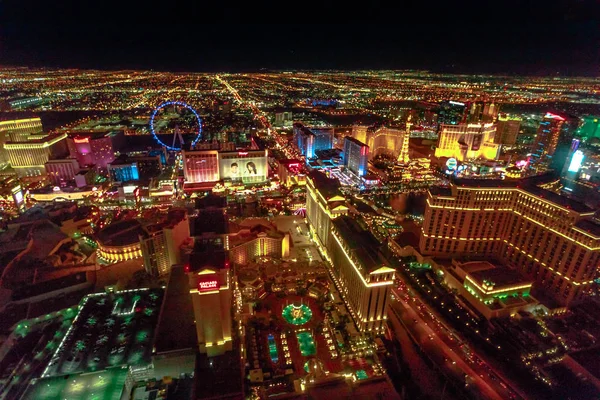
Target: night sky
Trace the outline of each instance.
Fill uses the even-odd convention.
[[[262,69],[426,69],[438,72],[600,76],[600,2],[594,0],[526,1],[482,0],[478,2],[415,2],[417,6],[368,1],[359,9],[344,2],[250,2],[237,6],[235,2],[191,2],[163,1],[159,3],[141,2],[137,8],[129,2],[48,1],[4,0],[0,5],[0,65],[10,65],[112,69],[146,69],[180,71],[256,71]]]

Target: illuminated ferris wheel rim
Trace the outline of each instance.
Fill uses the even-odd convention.
[[[202,127],[202,121],[196,110],[193,107],[186,103],[181,101],[168,101],[162,103],[154,109],[151,115],[150,122],[150,130],[155,140],[161,145],[172,151],[179,151],[182,149],[176,147],[167,145],[160,140],[157,135],[154,128],[154,120],[157,113],[163,108],[170,105],[178,105],[186,108],[192,112],[196,118],[198,125],[198,130],[196,135],[194,139],[191,143],[192,147],[199,141],[201,137]]]

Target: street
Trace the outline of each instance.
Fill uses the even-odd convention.
[[[441,323],[421,300],[413,294],[409,296],[407,292],[395,289],[391,291],[395,299],[390,306],[390,317],[399,319],[418,342],[423,351],[449,376],[453,377],[456,382],[464,382],[467,390],[478,398],[501,399],[513,399],[522,398],[496,373],[479,357],[472,352],[454,333]]]

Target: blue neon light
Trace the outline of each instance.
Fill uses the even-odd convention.
[[[134,163],[131,168],[132,170],[132,179],[135,180],[139,180],[139,172],[137,166],[138,165]]]
[[[153,112],[150,119],[150,129],[153,136],[156,141],[161,145],[170,150],[175,151],[180,151],[182,148],[173,147],[166,144],[161,141],[157,136],[154,129],[154,119],[158,111],[163,108],[170,105],[178,105],[184,107],[188,109],[193,113],[197,120],[198,124],[198,130],[197,134],[192,143],[192,147],[199,141],[201,137],[202,127],[202,121],[195,109],[186,103],[179,101],[168,101],[159,105]]]
[[[582,165],[583,161],[585,157],[584,153],[580,150],[577,150],[573,155],[570,164],[568,168],[568,172],[578,172]]]

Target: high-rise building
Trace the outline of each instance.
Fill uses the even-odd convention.
[[[571,146],[569,150],[568,154],[564,161],[564,164],[560,170],[560,174],[562,178],[566,178],[568,180],[565,183],[565,189],[573,189],[573,183],[577,178],[579,174],[581,168],[586,157],[585,149],[580,149],[581,140],[577,139],[572,139]]]
[[[29,140],[34,135],[34,139],[40,136],[44,136],[42,123],[40,117],[16,120],[0,121],[0,134],[7,139],[4,141],[21,142]]]
[[[341,195],[339,182],[335,179],[330,179],[320,172],[313,171],[307,177],[307,219],[310,231],[317,244],[330,262],[330,271],[351,314],[359,330],[381,332],[384,328],[384,322],[395,270],[386,266],[384,259],[378,249],[382,246],[370,232],[360,226],[353,217],[348,216],[348,208],[345,203],[345,198]]]
[[[80,171],[78,161],[70,157],[65,159],[50,160],[45,163],[45,167],[46,173],[48,177],[54,185],[60,186],[74,179],[76,174]]]
[[[509,145],[513,145],[517,143],[517,137],[519,134],[521,124],[521,120],[519,117],[511,116],[507,114],[501,114],[498,119],[496,125],[496,132],[494,138],[494,143],[498,144]]]
[[[486,102],[484,105],[482,114],[481,119],[479,122],[487,123],[494,122],[498,115],[499,109],[499,105],[492,102]]]
[[[464,121],[467,123],[490,123],[494,121],[498,113],[498,106],[492,102],[487,102],[478,101],[474,102],[468,102]]]
[[[42,97],[35,96],[33,97],[25,97],[15,98],[8,101],[9,104],[12,110],[18,110],[37,105],[41,104],[43,101]]]
[[[299,151],[307,160],[315,157],[316,151],[323,150],[327,150],[333,148],[333,144],[334,132],[333,128],[308,128],[300,123],[296,123],[293,125],[294,129],[294,142]]]
[[[109,163],[115,161],[115,152],[121,149],[125,139],[122,131],[114,131],[110,132],[81,132],[70,134],[67,140],[70,156],[76,159],[81,167],[93,165],[101,169],[106,169]]]
[[[214,150],[202,150],[186,151],[182,151],[184,170],[184,175],[186,182],[194,183],[203,182],[214,182],[219,180],[219,174],[218,151]]]
[[[563,127],[565,126],[566,118],[556,114],[550,113],[546,113],[538,128],[532,148],[532,153],[533,161],[536,162],[544,161],[553,156],[557,148],[563,132]]]
[[[373,331],[379,333],[383,332],[385,328],[386,313],[390,298],[390,291],[394,281],[395,270],[386,265],[386,261],[378,250],[383,245],[368,231],[361,227],[355,218],[346,215],[338,217],[332,220],[330,233],[331,238],[328,242],[327,250],[331,261],[331,270],[341,294],[344,299],[357,326],[360,331]]]
[[[353,125],[352,128],[352,137],[363,143],[367,143],[367,133],[369,129],[369,126],[363,125]]]
[[[497,104],[490,102],[477,101],[464,103],[453,101],[445,101],[440,104],[440,108],[438,112],[438,128],[445,124],[446,125],[493,123],[498,114],[499,108]]]
[[[291,126],[293,121],[293,117],[292,112],[280,112],[275,114],[275,121],[274,125],[278,127],[287,127]]]
[[[4,144],[4,148],[10,164],[16,171],[20,177],[31,177],[45,175],[46,171],[45,166],[46,162],[51,158],[63,158],[67,153],[65,142],[67,135],[58,133],[46,136],[40,135],[36,135],[34,140],[30,135],[29,139],[22,141],[9,141]]]
[[[130,156],[125,158],[125,161],[129,163],[136,163],[139,175],[139,179],[144,182],[149,182],[151,179],[160,175],[162,171],[163,163],[159,154],[151,155]],[[111,164],[114,165],[115,161]]]
[[[381,155],[385,155],[396,160],[402,153],[405,143],[408,147],[409,134],[406,129],[401,129],[397,127],[383,126],[353,126],[352,131],[352,137],[365,144],[369,147],[369,160]]]
[[[358,140],[351,137],[344,137],[344,166],[355,174],[360,177],[364,176],[368,171],[368,167],[369,147]]]
[[[348,213],[348,208],[345,202],[345,198],[340,191],[340,182],[336,179],[329,179],[323,174],[317,171],[313,171],[307,175],[307,187],[306,216],[311,233],[316,242],[322,249],[326,249],[330,238],[329,233],[331,229],[331,219]]]
[[[465,115],[467,108],[466,104],[461,102],[451,101],[445,101],[440,104],[437,121],[439,126],[444,125],[456,125],[465,122]]]
[[[577,136],[587,141],[593,138],[600,138],[600,116],[587,115],[580,118],[580,125],[577,130]]]
[[[447,125],[445,124],[440,127],[438,143],[435,153],[435,157],[450,157],[455,158],[460,161],[479,158],[483,158],[489,160],[493,160],[497,158],[499,149],[499,145],[494,143],[494,139],[496,130],[496,126],[492,124],[469,124]]]
[[[419,247],[422,254],[447,258],[466,256],[471,257],[495,258],[516,269],[535,282],[535,286],[542,288],[560,304],[566,305],[578,298],[592,285],[597,276],[600,259],[600,225],[593,220],[594,210],[580,203],[541,188],[539,177],[519,181],[477,180],[461,180],[447,188],[430,188]]]
[[[384,126],[374,129],[369,129],[367,136],[367,140],[366,144],[369,146],[371,159],[380,155],[385,155],[393,159],[397,159],[401,152],[405,141],[408,141],[409,136],[407,135],[405,130],[397,127]]]
[[[268,177],[269,169],[267,161],[268,154],[268,150],[258,150],[251,149],[240,151],[222,151],[218,153],[219,165],[219,171],[220,179],[245,184],[265,182]]]
[[[258,257],[269,256],[267,257],[286,258],[289,256],[290,246],[290,234],[285,232],[278,231],[274,226],[266,226],[259,223],[253,226],[245,226],[236,232],[230,232],[225,239],[225,249],[229,251],[229,258],[233,264],[244,265]]]
[[[334,128],[310,128],[311,132],[315,135],[314,144],[314,151],[332,149],[334,141]]]
[[[214,243],[209,246],[200,245],[195,248],[196,252],[191,259],[188,267],[189,291],[192,298],[199,352],[205,354],[210,357],[219,355],[232,350],[232,291],[231,272],[226,254],[223,249],[215,249]]]
[[[278,176],[281,183],[289,187],[293,185],[306,185],[306,176],[302,168],[302,161],[295,159],[287,159],[285,160],[279,160],[278,171]]]
[[[137,163],[135,162],[120,162],[118,163],[110,163],[107,165],[109,174],[112,181],[119,182],[123,182],[136,181],[140,179]]]
[[[171,210],[165,220],[145,227],[146,233],[140,237],[140,245],[145,269],[151,276],[162,276],[167,275],[170,271],[172,266],[182,262],[181,250],[180,247],[190,236],[189,222],[185,210]]]
[[[223,235],[228,232],[227,203],[227,198],[211,194],[207,196],[195,199],[196,215],[191,218],[190,227],[191,236],[200,236],[206,233],[213,233],[219,235]]]

